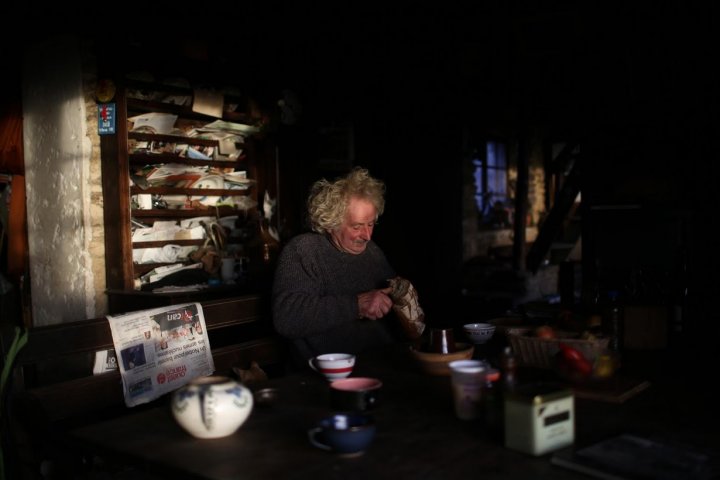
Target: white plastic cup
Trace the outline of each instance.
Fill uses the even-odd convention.
[[[485,380],[485,374],[487,367],[484,361],[476,360],[458,360],[449,363],[454,404],[455,411],[458,418],[464,420],[473,420],[481,417],[483,413],[482,391]]]

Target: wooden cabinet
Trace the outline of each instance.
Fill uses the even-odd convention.
[[[263,243],[268,240],[261,230],[263,197],[266,193],[273,199],[277,194],[275,151],[271,134],[266,127],[267,116],[255,107],[249,96],[223,95],[220,90],[199,90],[190,84],[182,86],[115,76],[117,88],[115,94],[116,134],[101,135],[101,142],[107,282],[108,293],[123,300],[110,302],[110,312],[121,310],[129,295],[140,288],[142,276],[158,267],[180,263],[189,264],[198,262],[187,257],[187,252],[214,245],[213,238],[228,253],[246,258],[247,274],[255,276],[229,288],[227,284],[202,293],[215,296],[257,291],[268,276],[271,267],[267,257],[263,258]],[[180,226],[200,217],[211,217],[193,228],[185,228],[172,236],[138,235],[138,229],[152,227],[158,222]],[[222,102],[222,117],[197,112],[199,93]],[[228,122],[220,126],[236,129],[210,132],[206,128],[214,122]],[[169,121],[164,125],[146,121],[149,114]],[[175,260],[160,254],[169,244],[172,254],[180,252]]]

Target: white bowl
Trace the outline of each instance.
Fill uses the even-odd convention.
[[[467,337],[475,344],[484,344],[492,338],[496,328],[494,325],[487,323],[471,323],[463,325],[463,329]]]

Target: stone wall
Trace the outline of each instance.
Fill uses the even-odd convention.
[[[84,77],[83,58],[84,45],[71,35],[40,40],[27,46],[23,67],[23,122],[26,181],[26,196],[33,324],[39,326],[92,318],[105,313],[104,275],[104,252],[98,140],[96,132],[96,110],[86,83],[90,77]]]

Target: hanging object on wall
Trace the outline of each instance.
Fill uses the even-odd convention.
[[[116,87],[113,81],[109,79],[99,79],[96,90],[96,97],[97,101],[101,103],[105,103],[109,102],[114,98],[116,91]]]
[[[114,134],[115,132],[116,107],[114,103],[98,104],[98,135]]]

